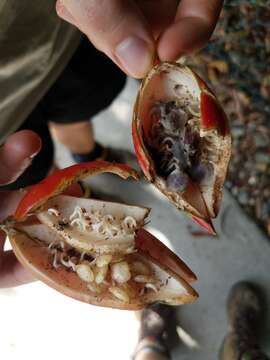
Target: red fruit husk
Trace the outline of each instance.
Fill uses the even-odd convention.
[[[142,170],[147,179],[155,185],[176,207],[185,211],[190,214],[192,219],[205,228],[209,233],[214,234],[215,232],[211,219],[216,217],[219,210],[222,192],[222,188],[224,183],[231,150],[231,141],[228,121],[224,112],[213,93],[204,81],[198,75],[188,68],[176,63],[163,63],[155,66],[149,73],[142,83],[135,104],[134,109],[132,131],[135,152]],[[147,148],[147,144],[149,135],[149,128],[151,128],[151,121],[149,117],[149,111],[151,104],[162,99],[162,94],[166,92],[166,86],[162,82],[170,72],[175,71],[180,79],[182,75],[186,86],[190,78],[191,89],[199,94],[198,99],[200,106],[200,119],[201,129],[205,131],[211,131],[216,130],[216,141],[218,145],[218,160],[215,164],[215,172],[210,186],[212,190],[207,192],[207,198],[205,198],[198,185],[191,180],[189,185],[184,192],[176,194],[168,190],[157,173],[154,161],[151,156]],[[173,100],[172,89],[170,89],[169,95],[163,97],[168,101]],[[149,84],[153,81],[154,85],[149,90]]]

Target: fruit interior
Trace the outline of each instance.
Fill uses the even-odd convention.
[[[79,204],[76,198],[64,195],[60,195],[46,202],[46,208],[37,214],[38,219],[49,227],[56,230],[65,240],[69,244],[83,251],[94,251],[100,253],[106,253],[111,251],[111,249],[118,250],[124,252],[132,251],[135,233],[137,229],[143,226],[145,219],[149,213],[149,209],[135,206],[121,205],[117,203],[107,202],[91,199],[80,199]]]
[[[215,136],[215,131],[210,130],[206,131],[200,128],[200,88],[195,78],[189,70],[185,68],[180,68],[174,69],[169,67],[154,73],[145,84],[139,104],[139,116],[141,120],[145,145],[151,157],[154,161],[157,176],[163,180],[167,191],[183,194],[188,188],[190,181],[199,185],[200,188],[203,192],[205,186],[213,183],[214,171],[214,165],[217,161],[216,157]],[[193,206],[198,208],[194,202]]]
[[[30,221],[18,225],[16,229],[28,236],[42,247],[46,247],[50,265],[54,270],[63,269],[68,273],[74,273],[82,283],[84,290],[100,301],[105,298],[127,304],[136,302],[142,304],[159,300],[172,304],[178,304],[185,301],[185,296],[188,296],[188,287],[182,279],[177,279],[141,253],[136,249],[134,240],[137,230],[142,227],[149,210],[145,208],[101,201],[90,199],[80,199],[64,195],[60,195],[48,201],[43,209],[36,214],[37,219],[32,217]]]

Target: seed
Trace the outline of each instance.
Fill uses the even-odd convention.
[[[58,260],[58,254],[57,249],[53,249],[52,251],[53,257],[53,266],[54,268],[58,268],[59,267]]]
[[[47,211],[48,213],[57,217],[59,217],[60,214],[59,211],[53,208],[49,208]]]
[[[104,224],[103,223],[99,223],[97,227],[97,232],[102,235],[105,235],[106,234],[106,230]]]
[[[131,275],[128,263],[124,261],[118,263],[116,263],[111,266],[112,277],[116,282],[120,283],[124,283],[128,281],[131,277]]]
[[[109,290],[116,298],[124,302],[129,302],[129,297],[126,291],[118,287],[110,287]]]
[[[95,278],[95,282],[98,284],[104,283],[102,282],[105,280],[108,270],[108,265],[105,265],[101,267],[96,267],[95,270],[95,274],[96,274]]]
[[[189,181],[188,177],[184,172],[179,169],[174,169],[168,177],[166,181],[167,186],[170,191],[182,192],[185,191],[188,185],[188,181]]]
[[[130,254],[136,252],[136,250],[134,246],[135,245],[131,245],[131,246],[127,248],[125,252],[126,254]]]
[[[96,264],[98,267],[102,267],[109,264],[110,263],[112,259],[112,255],[108,254],[106,255],[101,255],[96,258]]]
[[[130,264],[132,272],[134,272],[136,274],[144,275],[148,275],[150,274],[150,270],[149,269],[145,264],[140,261],[134,261],[134,262]]]
[[[113,255],[113,257],[111,263],[117,263],[122,261],[122,259],[123,261],[125,256],[121,254],[116,254],[118,255]]]
[[[122,225],[126,231],[131,232],[131,233],[136,229],[137,225],[136,221],[133,217],[129,216],[126,216],[124,220],[122,221]]]
[[[145,287],[150,289],[157,293],[158,292],[157,288],[154,284],[150,283],[146,283],[145,286]]]
[[[87,283],[87,288],[91,291],[95,293],[101,293],[101,291],[102,291],[100,287],[94,283],[89,283],[88,285]]]
[[[154,280],[153,277],[145,275],[137,275],[134,277],[134,281],[140,283],[145,283],[152,282]]]
[[[88,282],[92,282],[94,279],[94,274],[92,270],[89,265],[85,264],[80,264],[76,266],[76,271],[78,275],[83,281]]]
[[[136,289],[135,289],[129,284],[128,283],[124,283],[123,285],[122,283],[122,288],[128,295],[130,299],[133,298],[135,298],[137,293]]]

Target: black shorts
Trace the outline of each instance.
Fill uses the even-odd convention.
[[[35,158],[32,164],[20,178],[14,183],[8,186],[9,189],[16,189],[30,185],[38,182],[46,176],[53,162],[54,151],[53,144],[48,127],[48,121],[65,124],[73,123],[89,119],[110,105],[110,104],[124,87],[126,79],[125,75],[110,59],[100,52],[90,43],[86,37],[82,37],[80,45],[66,67],[58,78],[23,124],[18,130],[26,129],[30,129],[34,131],[41,137],[43,145],[41,151]]]

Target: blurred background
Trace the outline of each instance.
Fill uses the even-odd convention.
[[[222,14],[215,32],[207,47],[198,55],[186,60],[189,64],[196,68],[212,85],[230,119],[233,139],[233,154],[230,165],[226,186],[247,214],[258,223],[270,238],[270,129],[269,125],[270,107],[270,2],[266,0],[256,0],[244,1],[230,0],[225,2]]]

